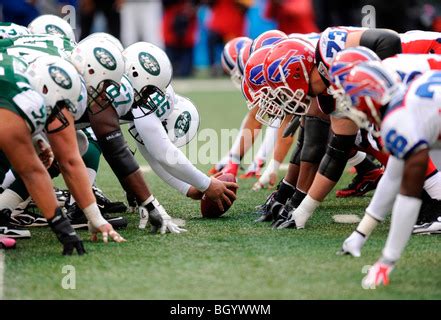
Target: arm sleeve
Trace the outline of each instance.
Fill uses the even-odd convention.
[[[173,145],[168,136],[160,121],[155,114],[153,114],[133,120],[137,131],[141,137],[146,149],[149,153],[168,173],[176,178],[189,184],[204,193],[209,186],[211,181],[210,178],[197,169],[176,146]]]
[[[189,184],[176,178],[167,172],[158,161],[154,159],[154,158],[147,150],[144,145],[137,142],[137,147],[142,155],[148,162],[153,171],[165,182],[173,188],[177,190],[182,194],[186,196],[190,186]]]
[[[383,176],[379,182],[373,197],[366,211],[367,214],[380,221],[384,220],[387,214],[391,211],[396,197],[399,192],[404,168],[404,161],[392,156],[390,156]]]

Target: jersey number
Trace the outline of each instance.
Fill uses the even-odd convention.
[[[397,134],[396,130],[390,130],[387,135],[385,141],[386,148],[392,153],[390,154],[396,155],[398,158],[402,154],[404,150],[408,143],[408,141],[402,136]]]
[[[328,39],[326,55],[327,58],[332,58],[337,53],[344,49],[347,37],[347,32],[345,31],[331,31],[330,33],[329,31]]]
[[[436,72],[427,79],[427,81],[418,87],[415,93],[418,96],[424,98],[432,99],[434,95],[434,91],[430,89],[433,86],[441,86],[441,72]]]

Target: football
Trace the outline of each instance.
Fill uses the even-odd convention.
[[[217,218],[221,216],[227,212],[229,210],[230,206],[228,206],[224,201],[223,203],[225,211],[221,211],[218,207],[217,204],[204,196],[201,200],[201,213],[204,218]],[[236,182],[236,179],[234,175],[230,173],[226,173],[228,174],[223,174],[216,178],[222,181],[232,182]],[[236,195],[237,189],[235,188],[230,188],[230,190],[232,190]],[[231,201],[234,202],[234,200]]]

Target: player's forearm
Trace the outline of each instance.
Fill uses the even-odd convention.
[[[85,165],[78,153],[77,157],[73,156],[69,159],[65,159],[63,162],[59,162],[60,170],[64,180],[72,195],[78,203],[79,207],[83,209],[95,202],[95,198],[92,192],[92,187],[90,183]]]
[[[159,162],[155,160],[153,156],[149,154],[144,145],[137,143],[137,147],[140,152],[147,161],[154,172],[165,182],[173,188],[180,192],[182,194],[186,196],[190,187],[191,186],[187,183],[174,177],[166,170],[162,166]]]
[[[399,191],[402,179],[402,175],[404,167],[404,163],[403,161],[391,156],[389,159],[383,176],[379,182],[373,197],[369,205],[366,210],[369,215],[380,221],[383,221],[387,214],[387,213],[391,211],[395,199]]]

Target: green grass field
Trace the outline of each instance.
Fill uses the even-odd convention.
[[[32,239],[19,241],[18,249],[5,252],[4,298],[9,299],[441,299],[441,236],[414,236],[392,276],[390,287],[364,291],[361,284],[363,266],[374,263],[379,256],[387,235],[388,222],[378,228],[366,245],[361,258],[342,257],[335,254],[356,225],[333,223],[332,214],[350,213],[361,214],[368,203],[371,195],[362,198],[339,200],[332,193],[310,221],[305,230],[291,230],[273,231],[268,224],[255,224],[254,207],[264,201],[269,191],[254,192],[250,190],[254,181],[241,181],[237,201],[225,216],[216,220],[201,219],[198,203],[185,198],[160,181],[151,171],[145,176],[154,194],[172,216],[186,220],[187,233],[179,235],[153,235],[137,229],[138,219],[136,214],[128,215],[130,223],[128,229],[121,232],[128,241],[122,244],[90,243],[87,232],[81,232],[88,254],[84,256],[62,257],[60,245],[48,228],[32,229]],[[232,91],[218,92],[194,91],[187,94],[198,106],[201,116],[201,128],[229,128],[238,127],[246,111],[240,93]],[[103,159],[97,183],[113,200],[124,200],[123,191]],[[61,285],[64,275],[61,268],[66,265],[73,265],[76,271],[76,290],[64,290]],[[352,178],[346,174],[337,187],[345,186]],[[145,165],[145,161],[136,154],[140,164]],[[204,165],[199,168],[206,171],[210,166]]]

